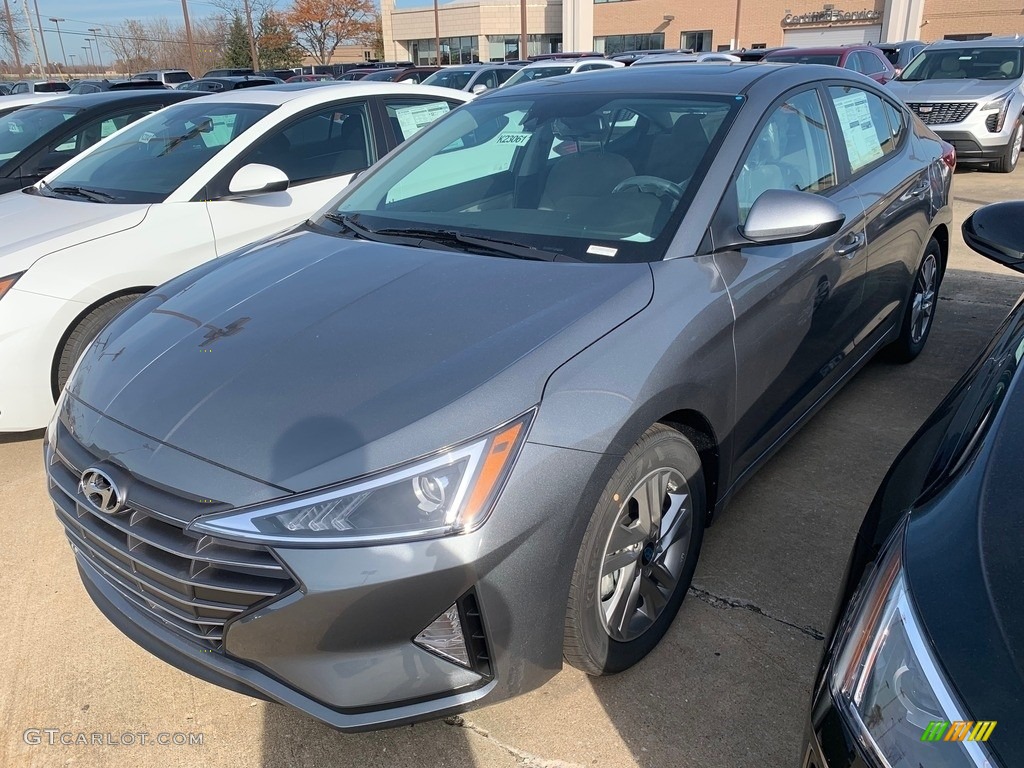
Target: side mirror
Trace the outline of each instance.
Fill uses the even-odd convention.
[[[962,225],[962,234],[967,246],[985,257],[1017,271],[1024,272],[1024,232],[1021,228],[1020,217],[1024,215],[1024,201],[1013,201],[992,204],[981,207],[968,217]]]
[[[471,91],[474,94],[480,94],[488,90],[488,86],[483,83],[477,83],[472,86]]]
[[[286,174],[278,168],[268,165],[256,163],[250,163],[240,168],[232,177],[228,186],[228,191],[232,196],[245,197],[287,190],[290,182]]]
[[[762,193],[755,201],[749,211],[741,233],[746,239],[759,244],[779,244],[799,242],[827,237],[838,233],[845,220],[845,214],[829,199],[810,193],[791,190],[770,189]]]

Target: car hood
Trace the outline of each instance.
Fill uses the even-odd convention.
[[[979,100],[996,96],[1015,86],[1016,82],[998,81],[985,81],[974,79],[951,79],[953,80],[889,81],[888,86],[896,96],[905,101],[916,102]]]
[[[653,276],[647,264],[606,265],[538,262],[355,241],[303,228],[228,259],[217,268],[200,267],[194,280],[186,276],[153,291],[108,327],[84,357],[69,390],[72,395],[116,421],[165,444],[286,490],[300,491],[344,480],[431,452],[486,431],[539,403],[547,379],[559,365],[645,307],[653,294]]]
[[[139,225],[145,218],[149,205],[100,204],[91,202],[53,198],[17,191],[0,196],[0,231],[4,232],[4,241],[0,249],[0,276],[24,271],[42,256],[88,241],[108,236]]]
[[[1024,462],[1024,319],[1024,304],[1019,304],[1005,324],[1002,343],[986,351],[996,373],[987,378],[979,376],[969,382],[972,389],[989,389],[993,394],[980,400],[977,412],[981,423],[978,433],[963,435],[964,444],[978,443],[960,475],[933,500],[911,514],[905,545],[905,562],[908,581],[922,623],[948,679],[967,711],[967,719],[1001,721],[988,746],[998,753],[997,766],[1024,765],[1024,730],[1016,726],[1024,717],[1024,611],[1020,610],[1024,579],[1021,556],[1024,545],[1024,516],[1020,502],[1024,487],[1020,469]],[[1005,391],[1001,405],[990,403]]]

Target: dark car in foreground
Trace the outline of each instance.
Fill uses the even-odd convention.
[[[872,80],[834,68],[688,64],[615,70],[530,83],[485,94],[420,131],[304,225],[194,270],[146,294],[103,330],[70,377],[44,442],[51,494],[90,596],[117,627],[158,656],[210,682],[288,704],[341,729],[360,730],[432,717],[533,690],[568,662],[593,675],[616,673],[640,661],[665,634],[688,590],[706,526],[757,468],[878,350],[910,361],[926,344],[949,241],[951,167],[941,142]]]
[[[894,67],[878,48],[867,45],[841,46],[787,49],[782,47],[762,57],[761,61],[768,63],[822,64],[839,67],[861,73],[881,84],[889,82],[895,75]]]
[[[62,97],[21,108],[0,117],[0,194],[30,186],[72,158],[122,127],[163,107],[196,96],[159,87]]]
[[[1022,300],[1011,312],[984,351],[897,458],[878,491],[857,537],[840,595],[841,607],[818,675],[803,768],[841,768],[887,766],[894,768],[1007,768],[1024,765],[1024,612],[1022,604],[1024,530],[1021,523],[1021,468],[1024,462],[1024,304]],[[1024,202],[993,204],[977,211],[962,225],[965,242],[980,253],[1024,272],[1024,239],[1019,224],[1024,213]]]

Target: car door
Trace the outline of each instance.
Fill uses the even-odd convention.
[[[146,103],[135,103],[112,110],[88,119],[83,122],[77,121],[74,126],[63,132],[56,138],[24,161],[19,170],[22,186],[27,186],[34,183],[93,145],[129,124],[152,113],[164,105],[160,103],[148,102]]]
[[[781,439],[856,362],[858,331],[855,322],[860,308],[866,267],[864,213],[860,197],[842,175],[841,150],[828,119],[824,92],[815,86],[787,94],[767,112],[734,175],[733,180],[713,221],[712,238],[734,237],[756,199],[767,189],[790,189],[823,195],[832,201],[846,217],[837,235],[799,243],[775,245],[743,245],[717,253],[716,263],[728,285],[735,312],[734,339],[737,363],[737,421],[734,433],[734,453],[738,473],[752,466]]]
[[[380,156],[381,134],[374,126],[369,100],[362,99],[340,101],[310,109],[274,127],[225,167],[209,186],[208,208],[215,235],[217,252],[223,254],[291,226],[310,216],[348,184],[355,173],[368,167]],[[240,168],[251,163],[269,165],[282,171],[290,178],[287,190],[237,198],[230,194],[229,184],[232,177]]]
[[[929,164],[913,154],[910,134],[910,118],[903,106],[879,93],[847,84],[829,84],[828,91],[842,136],[837,142],[845,145],[851,184],[860,196],[866,212],[867,248],[867,270],[862,318],[866,333],[882,333],[899,320],[898,311],[905,300],[928,236],[932,198]]]

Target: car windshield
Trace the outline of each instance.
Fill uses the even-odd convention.
[[[191,75],[186,72],[169,72],[164,75],[165,82],[170,83],[180,83],[189,81],[192,79]]]
[[[81,109],[64,109],[52,107],[29,107],[14,111],[0,119],[0,161],[8,161],[31,144],[76,115]]]
[[[45,189],[57,191],[62,187],[86,189],[118,203],[160,203],[232,141],[274,109],[271,105],[184,102],[167,108],[128,126],[109,141],[68,167],[48,182]]]
[[[898,79],[904,81],[941,80],[952,79],[1013,80],[1022,77],[1022,55],[1024,49],[1017,47],[964,47],[962,48],[947,48],[927,49],[915,58]]]
[[[609,263],[661,260],[678,222],[698,191],[703,176],[742,99],[738,96],[616,93],[557,93],[515,98],[514,91],[505,98],[488,98],[465,105],[421,132],[400,151],[371,171],[362,183],[339,198],[319,220],[322,226],[348,236],[397,238],[408,245],[453,240],[458,248],[472,241],[480,253]]]
[[[880,51],[891,64],[895,67],[899,66],[900,52],[900,48],[890,47],[888,48],[879,48]]]
[[[574,64],[562,64],[560,65],[551,65],[539,67],[525,67],[512,76],[504,85],[511,86],[521,82],[527,82],[567,74],[571,72]]]
[[[772,55],[766,58],[766,61],[773,63],[785,63],[816,64],[838,66],[841,58],[839,54],[809,54],[788,53]]]
[[[422,84],[425,85],[444,87],[461,90],[465,88],[477,70],[467,69],[443,69],[427,77]]]

